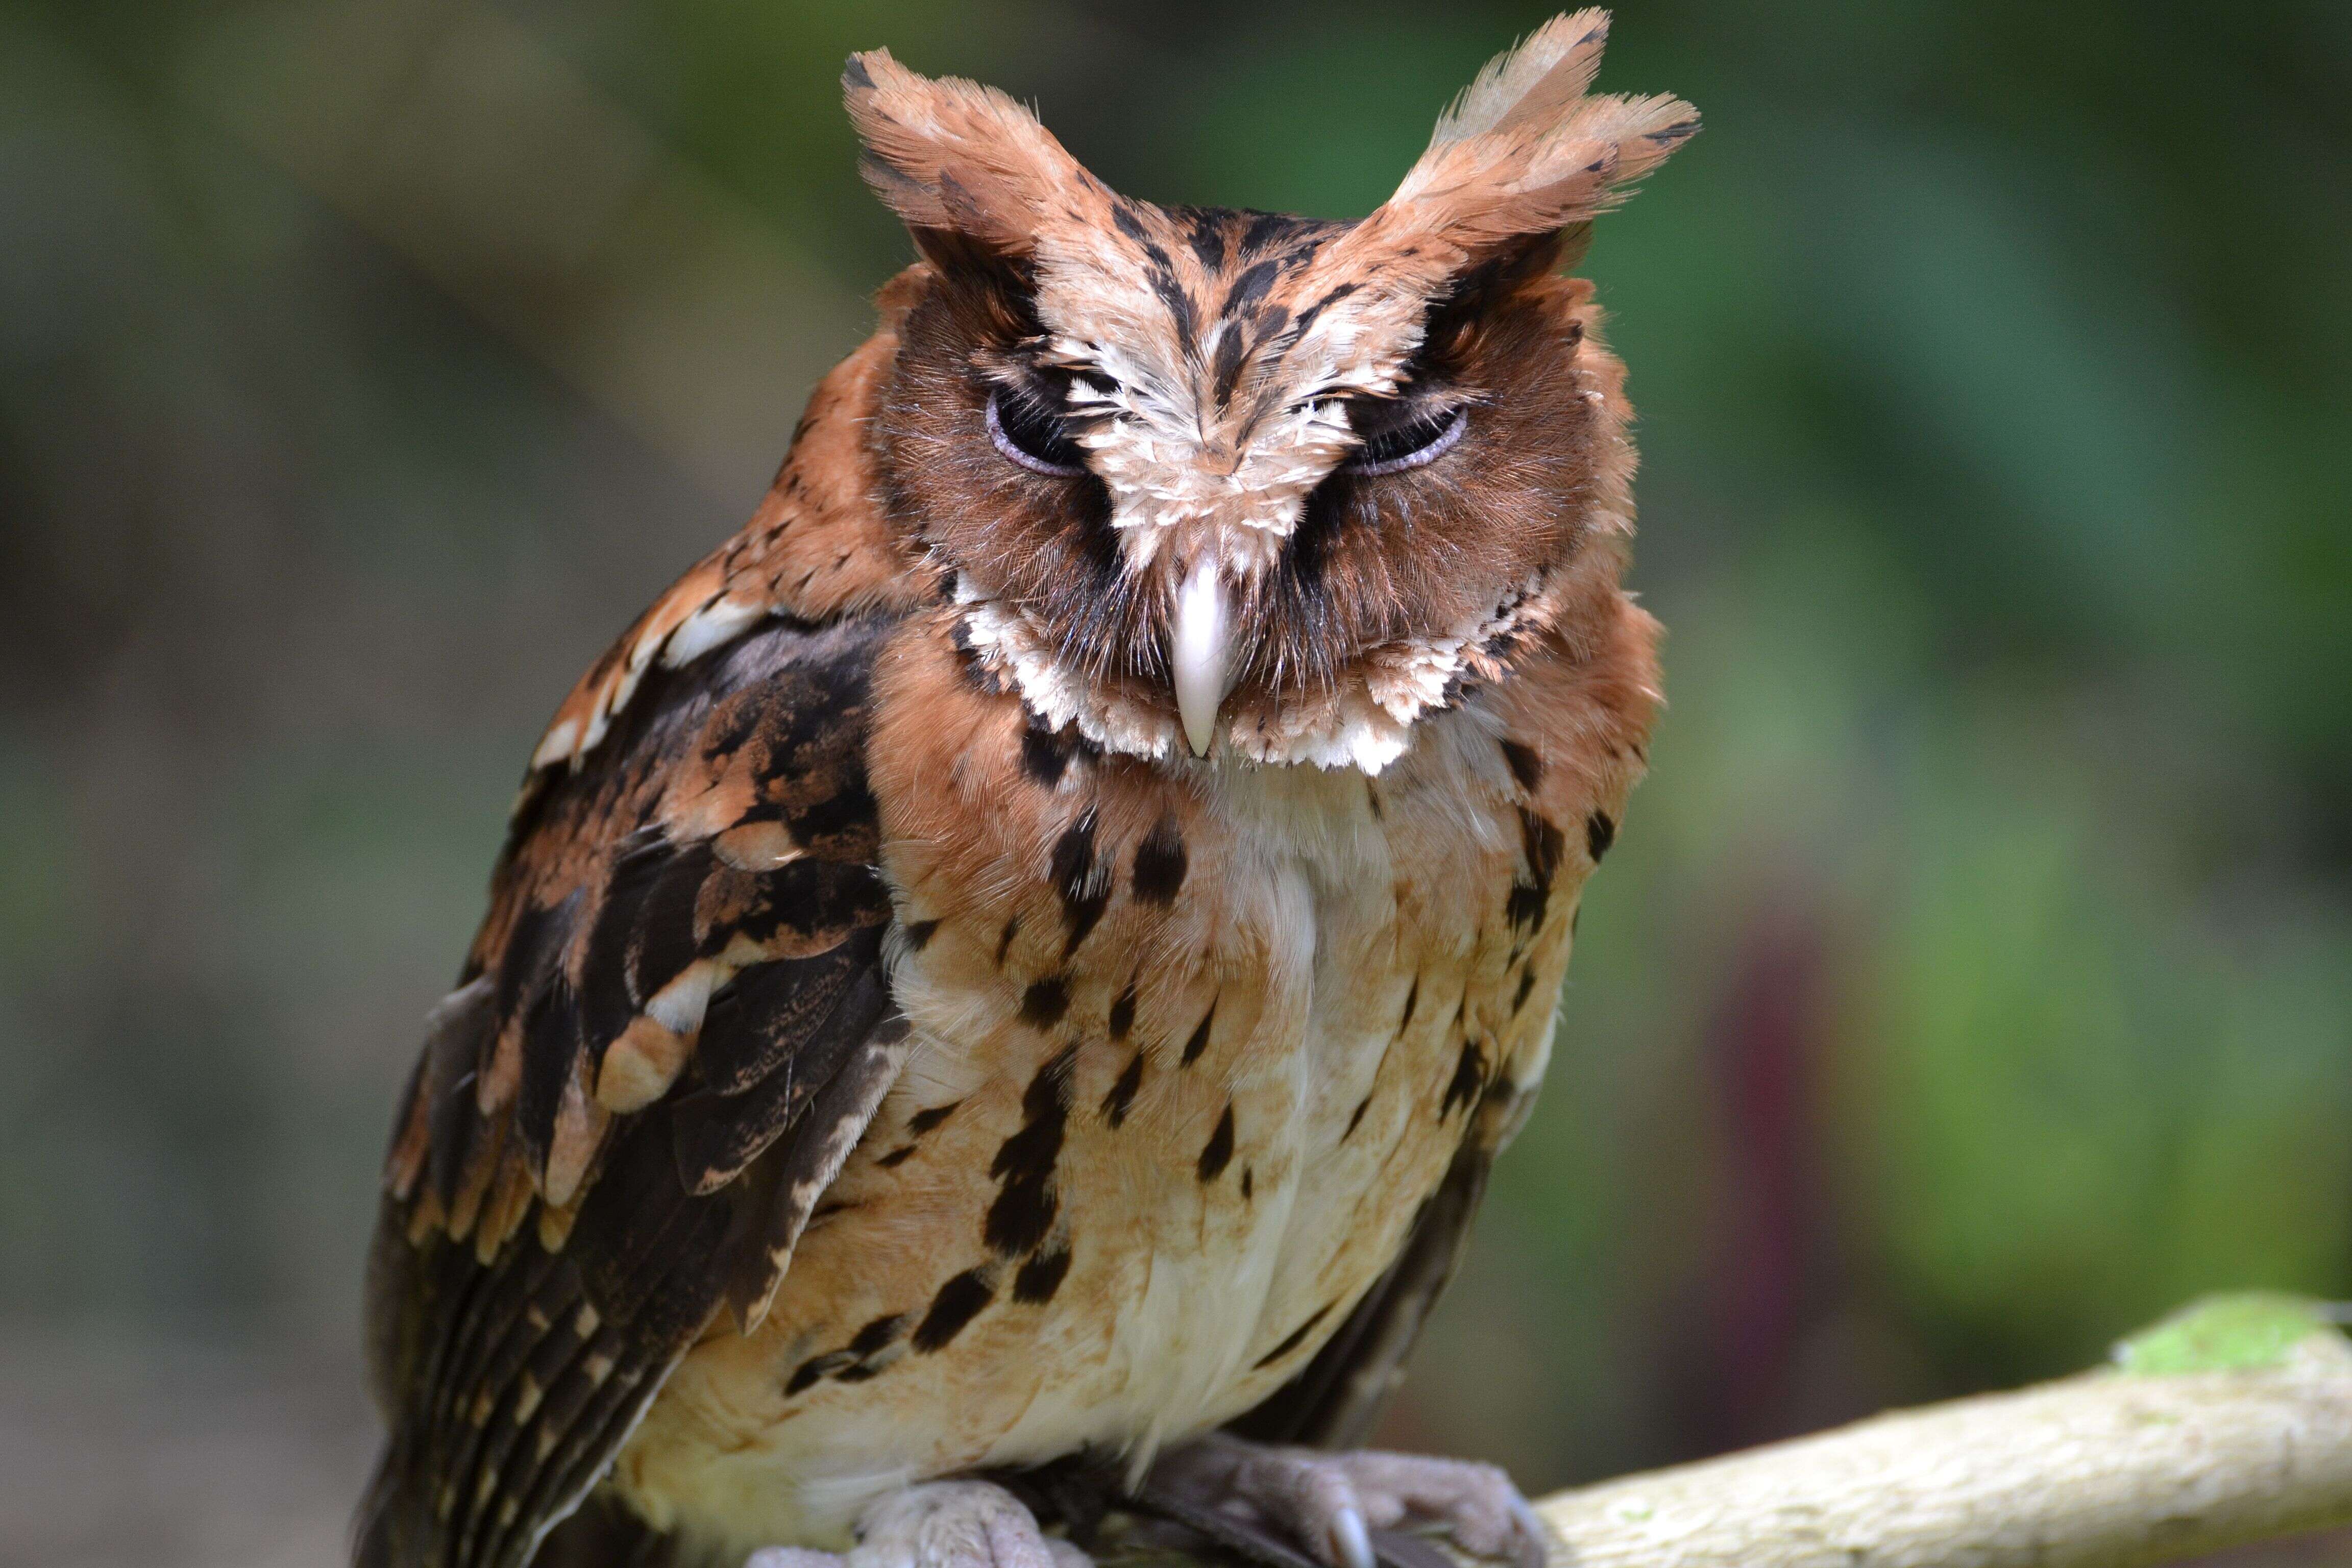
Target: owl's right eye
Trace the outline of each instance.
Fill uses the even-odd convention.
[[[999,387],[991,393],[985,416],[991,441],[999,452],[1015,464],[1041,474],[1064,478],[1076,477],[1087,472],[1084,451],[1068,437],[1060,415],[1035,394],[1024,390]]]

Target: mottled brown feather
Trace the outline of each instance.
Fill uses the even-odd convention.
[[[538,774],[520,808],[462,985],[436,1013],[395,1131],[369,1296],[376,1383],[393,1433],[362,1527],[361,1562],[390,1568],[511,1568],[602,1468],[674,1363],[723,1304],[755,1321],[809,1213],[903,1059],[905,1034],[880,980],[880,932],[888,917],[863,754],[867,677],[903,591],[904,558],[877,546],[858,496],[864,460],[858,402],[882,345],[828,378],[772,498],[751,528],[662,604],[683,604],[714,580],[758,589],[764,609],[740,631],[673,670],[648,658],[622,701],[592,679],[573,702],[604,703],[607,732]],[[614,1112],[594,1092],[604,1052],[633,1030],[677,1042],[673,1089]],[[712,1073],[698,1071],[699,1005],[658,1024],[645,1008],[678,1007],[686,981],[717,995]],[[750,869],[712,851],[717,837],[761,827],[770,851]],[[664,636],[660,605],[629,637]]]

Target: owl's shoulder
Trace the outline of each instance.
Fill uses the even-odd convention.
[[[866,437],[898,346],[887,289],[884,326],[822,379],[793,432],[790,451],[765,497],[744,528],[689,569],[649,606],[580,679],[560,706],[532,752],[533,770],[577,763],[604,741],[652,668],[682,668],[773,616],[814,623],[911,609],[932,595],[916,551],[889,527],[877,490]]]

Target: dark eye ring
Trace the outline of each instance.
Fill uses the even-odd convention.
[[[986,425],[992,446],[1010,461],[1033,471],[1057,478],[1072,478],[1087,473],[1083,450],[1066,436],[1061,418],[1037,396],[1004,388],[992,390],[986,405]]]
[[[1360,476],[1385,475],[1428,465],[1452,448],[1465,432],[1469,412],[1466,405],[1433,410],[1366,436],[1358,449],[1339,466],[1342,471]]]

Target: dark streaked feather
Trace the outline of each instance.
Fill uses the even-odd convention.
[[[627,932],[629,990],[639,1001],[655,995],[700,954],[701,943],[695,930],[698,901],[715,868],[715,857],[709,843],[698,842],[670,848],[653,875],[644,880],[642,893],[633,909],[624,895],[630,890],[616,886],[607,893],[613,915]]]
[[[446,999],[428,1020],[428,1042],[420,1060],[415,1089],[425,1143],[419,1154],[430,1188],[445,1211],[452,1209],[481,1133],[474,1112],[472,1091],[476,1063],[495,1021],[490,988],[486,979],[472,983]]]
[[[652,1531],[615,1500],[593,1494],[552,1531],[531,1560],[533,1568],[678,1568],[678,1545],[673,1537]]]
[[[1424,1201],[1398,1258],[1367,1292],[1345,1322],[1301,1372],[1259,1405],[1228,1425],[1239,1435],[1264,1441],[1341,1448],[1361,1445],[1402,1377],[1403,1366],[1426,1321],[1459,1263],[1496,1152],[1494,1142],[1474,1135],[1460,1150],[1434,1192]]]
[[[727,1300],[747,1331],[762,1316],[817,1202],[839,1171],[903,1066],[912,1041],[907,1018],[894,1010],[876,1024],[811,1101],[795,1134],[770,1163],[774,1185],[765,1213],[757,1216],[760,1249],[733,1254],[735,1271],[727,1285]]]
[[[395,1132],[368,1289],[373,1381],[393,1432],[357,1529],[362,1568],[516,1568],[599,1477],[683,1352],[722,1305],[763,1309],[803,1225],[904,1060],[907,1028],[891,1005],[881,960],[887,900],[872,860],[877,837],[863,758],[866,674],[891,625],[854,619],[822,626],[778,620],[681,671],[652,670],[609,735],[570,773],[541,782],[518,821],[463,987],[436,1011]],[[691,964],[745,965],[716,995],[674,1086],[637,1111],[610,1116],[593,1100],[600,1063],[655,995]],[[782,865],[748,871],[713,852],[712,838],[749,820],[803,825]],[[527,1223],[570,1199],[553,1226]]]
[[[879,926],[856,933],[834,949],[813,957],[779,959],[739,973],[727,990],[712,998],[694,1060],[700,1089],[714,1096],[737,1096],[770,1079],[775,1068],[811,1041],[830,1018],[854,980],[879,965]]]
[[[583,1019],[576,993],[568,976],[556,975],[537,991],[523,1025],[522,1073],[514,1121],[530,1170],[536,1178],[545,1173],[556,1120],[565,1087],[577,1069],[578,1059],[585,1047]]]
[[[839,965],[813,973],[801,967],[820,960],[782,960],[764,966],[750,990],[724,1010],[715,1004],[706,1021],[704,1049],[718,1044],[740,1070],[745,1056],[768,1065],[755,1076],[735,1073],[732,1088],[709,1082],[677,1096],[673,1121],[677,1177],[692,1193],[706,1194],[732,1180],[799,1115],[816,1089],[828,1082],[888,1008],[887,991],[880,974],[878,931],[842,943]],[[805,984],[816,994],[808,1003],[793,994]],[[749,1044],[744,1036],[767,1036],[762,1045]],[[781,1020],[780,1027],[767,1028],[771,1016]]]

